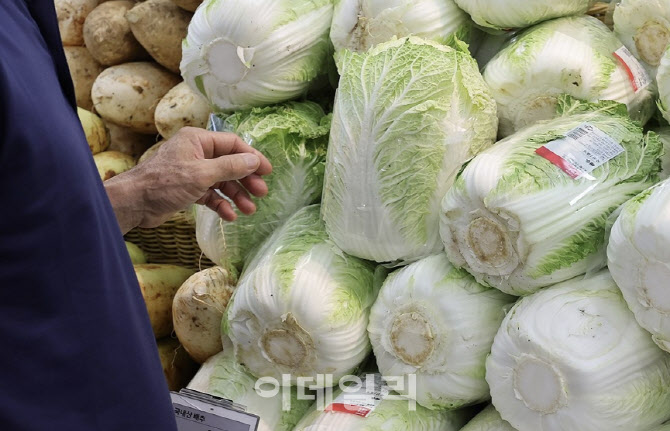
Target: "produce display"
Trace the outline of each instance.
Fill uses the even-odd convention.
[[[653,79],[654,78],[662,56],[670,41],[670,0],[622,0],[614,12],[613,17],[615,34],[647,69]]]
[[[509,311],[494,339],[491,353],[486,362],[486,379],[491,389],[492,402],[503,418],[519,431],[555,430],[647,430],[664,423],[670,412],[670,356],[655,345],[649,333],[636,324],[634,317],[609,273],[605,270],[590,278],[569,280],[522,299]]]
[[[526,28],[543,21],[573,15],[584,14],[595,1],[590,0],[506,0],[502,3],[497,0],[455,0],[458,5],[469,14],[475,23],[483,27],[498,30],[506,30],[518,28]]]
[[[188,388],[235,401],[260,417],[259,431],[670,431],[670,65],[670,0],[303,0],[54,0],[83,130],[103,181],[155,156],[165,142],[186,126],[234,133],[267,156],[273,166],[265,198],[253,198],[257,211],[229,223],[202,205],[187,209],[196,226],[137,230],[139,240],[126,244],[146,306],[170,391]],[[159,235],[172,249],[208,264],[159,263],[155,247]],[[277,391],[266,391],[268,382],[275,382]],[[199,250],[185,247],[197,239]]]
[[[453,0],[343,0],[336,3],[330,33],[330,37],[335,49],[339,50],[344,48],[353,51],[365,52],[374,45],[388,41],[393,37],[415,36],[443,43],[452,43],[457,39],[463,41],[469,40],[473,25],[467,14],[457,6]]]
[[[381,375],[400,376],[416,375],[417,392],[415,397],[422,406],[432,409],[451,409],[487,400],[490,393],[484,377],[485,358],[490,351],[493,339],[505,315],[505,306],[514,302],[515,298],[495,289],[485,287],[479,284],[464,270],[454,268],[448,261],[446,255],[440,254],[423,259],[394,272],[387,277],[371,310],[368,332]]]
[[[283,225],[263,246],[251,260],[246,271],[241,277],[223,321],[225,332],[233,342],[236,358],[248,367],[251,373],[258,377],[271,376],[281,380],[282,374],[290,375],[292,385],[301,377],[314,377],[318,374],[332,374],[335,381],[355,370],[370,353],[371,347],[366,330],[370,310],[379,286],[375,282],[374,265],[346,254],[329,242],[324,225],[319,216],[320,206],[314,205],[301,209]]]
[[[221,322],[225,311],[236,284],[235,276],[220,267],[215,266],[196,273],[187,279],[177,291],[172,302],[172,313],[175,333],[190,356],[200,364],[224,349],[221,331]]]
[[[290,409],[283,408],[282,393],[272,397],[264,397],[258,394],[254,389],[256,378],[252,376],[246,367],[236,361],[233,354],[229,352],[221,352],[208,359],[188,385],[188,388],[220,397],[233,400],[247,407],[247,411],[260,416],[258,431],[292,431],[297,423],[303,416],[312,404],[311,400],[300,400],[297,395],[297,391],[294,387],[290,391]]]
[[[227,0],[223,1],[208,1],[205,6],[197,9],[189,27],[187,36],[183,43],[183,55],[181,65],[181,72],[184,79],[194,90],[203,94],[215,110],[232,110],[276,103],[300,96],[318,76],[324,73],[324,68],[332,51],[328,36],[333,13],[332,0],[255,0]]]
[[[659,66],[657,70],[656,80],[657,82],[659,95],[658,106],[661,113],[666,121],[670,121],[670,44],[669,48],[665,50]]]
[[[239,134],[251,145],[263,153],[273,165],[273,173],[267,179],[269,194],[261,199],[255,199],[257,209],[253,215],[246,217],[237,210],[238,219],[232,222],[223,222],[215,212],[205,207],[196,207],[196,235],[203,252],[214,262],[231,270],[241,270],[250,252],[259,245],[294,213],[303,207],[318,202],[321,196],[330,119],[317,104],[310,102],[299,103],[292,102],[271,107],[239,111],[223,120],[215,119],[217,130],[226,130]]]
[[[585,101],[612,100],[627,104],[631,118],[645,123],[651,116],[654,109],[653,86],[649,83],[650,77],[642,66],[635,68],[619,60],[617,55],[629,62],[635,61],[634,57],[628,57],[621,51],[622,43],[603,23],[593,17],[579,16],[562,18],[542,23],[522,33],[498,53],[486,66],[484,78],[497,102],[500,121],[500,136],[507,136],[540,120],[550,119],[555,116],[557,100],[561,94],[568,94]]]
[[[293,430],[298,431],[337,430],[360,431],[385,430],[448,431],[457,431],[466,423],[469,417],[469,411],[430,410],[420,406],[413,410],[409,409],[407,403],[401,400],[383,400],[366,418],[346,412],[330,412],[318,411],[313,406]]]
[[[608,265],[615,280],[639,324],[651,333],[653,340],[664,350],[670,353],[670,294],[666,291],[670,280],[670,232],[667,228],[670,218],[670,179],[665,181],[649,189],[627,202],[624,206],[612,229],[608,247]]]
[[[489,405],[473,418],[466,426],[461,429],[461,431],[516,431],[510,424],[503,420],[493,405]]]
[[[624,105],[607,101],[591,104],[563,96],[559,101],[558,118],[545,122],[539,122],[499,142],[472,160],[463,171],[442,202],[441,233],[447,255],[454,264],[466,268],[481,282],[513,295],[523,295],[599,268],[605,265],[605,233],[608,217],[620,205],[658,181],[663,146],[655,133],[644,134],[643,129],[629,118]],[[584,124],[597,132],[606,146],[610,140],[622,150],[620,156],[613,158],[591,171],[588,176],[572,177],[538,153],[553,141],[567,135],[589,134]]]
[[[443,248],[438,237],[439,203],[451,185],[462,163],[494,143],[497,123],[495,103],[465,45],[461,43],[456,49],[413,37],[381,44],[364,54],[341,50],[336,56],[340,79],[334,107],[323,192],[323,216],[329,236],[343,251],[358,257],[379,262],[415,260],[438,252]]]
[[[664,154],[662,158],[660,178],[664,180],[670,177],[670,127],[664,127],[660,128],[657,128],[653,131],[658,134],[659,138],[663,144]]]

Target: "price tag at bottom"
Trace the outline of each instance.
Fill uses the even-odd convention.
[[[384,382],[380,374],[376,373],[372,379],[365,379],[361,387],[341,393],[324,411],[330,412],[347,413],[363,417],[367,417],[381,402],[390,392],[388,385]]]
[[[178,393],[171,391],[171,395],[177,424],[178,431],[256,431],[259,423],[259,417],[244,411],[243,407],[229,401],[191,390],[183,390]]]

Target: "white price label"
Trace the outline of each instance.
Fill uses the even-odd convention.
[[[652,81],[648,73],[642,65],[624,45],[616,51],[613,54],[622,65],[624,68],[631,82],[635,93],[636,93],[647,87]]]
[[[331,412],[335,412],[348,413],[364,417],[367,417],[381,402],[385,397],[389,395],[390,390],[387,384],[383,380],[380,374],[372,374],[362,381],[362,385],[355,389],[350,388],[339,395],[325,410]]]
[[[588,123],[584,123],[569,131],[563,138],[552,141],[537,149],[536,153],[548,160],[568,174],[571,178],[575,179],[588,174],[598,167],[602,165],[625,151],[619,143],[595,126]]]
[[[171,395],[178,431],[256,431],[259,423],[259,417],[239,409],[240,407],[227,400],[217,398],[195,391],[184,389],[177,393],[171,391]]]

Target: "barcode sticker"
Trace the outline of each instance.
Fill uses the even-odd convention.
[[[632,84],[635,94],[648,86],[652,81],[648,73],[642,65],[633,55],[626,46],[623,46],[613,53],[613,54],[623,66]]]
[[[619,143],[595,126],[588,123],[584,123],[579,126],[567,132],[563,138],[552,141],[537,149],[536,153],[548,160],[568,174],[573,179],[588,175],[592,171],[625,151]]]
[[[385,397],[389,395],[390,390],[387,384],[383,380],[380,374],[368,375],[374,379],[366,378],[360,387],[354,390],[350,389],[341,393],[324,411],[348,413],[364,417],[366,417],[378,406]]]

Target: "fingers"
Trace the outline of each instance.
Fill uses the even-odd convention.
[[[237,217],[237,215],[233,209],[231,204],[225,199],[220,196],[213,190],[208,190],[207,192],[197,203],[204,205],[214,211],[223,219],[230,222],[234,221]]]
[[[208,187],[219,182],[234,181],[248,176],[256,172],[260,164],[260,158],[254,154],[248,153],[241,153],[222,156],[216,158],[202,161],[200,172],[203,178],[202,179]]]
[[[253,214],[256,210],[256,206],[249,195],[239,183],[235,182],[226,182],[221,185],[220,191],[234,202],[237,208],[243,213],[247,215]]]
[[[260,176],[255,174],[250,175],[238,181],[249,191],[249,192],[255,196],[259,197],[263,197],[267,195],[268,191],[268,187],[264,180]]]
[[[271,173],[272,167],[267,158],[258,151],[250,146],[238,136],[232,133],[222,132],[212,132],[199,129],[189,128],[184,128],[185,133],[195,133],[202,147],[205,159],[214,159],[234,154],[247,153],[255,155],[260,160],[255,171],[258,175],[267,175]]]

